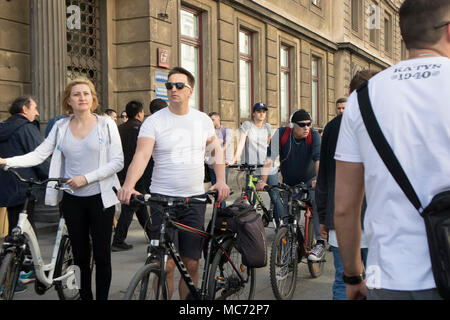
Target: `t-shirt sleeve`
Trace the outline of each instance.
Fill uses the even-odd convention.
[[[205,114],[204,120],[205,132],[206,130],[207,137],[209,140],[212,136],[216,137],[214,125],[210,117]]]
[[[248,134],[251,128],[251,123],[252,122],[246,121],[245,122],[244,121],[239,129],[241,132],[247,136],[248,136]]]
[[[356,126],[356,119],[361,116],[360,114],[356,91],[354,91],[349,98],[342,120],[340,128],[339,133],[336,150],[334,158],[336,160],[348,162],[357,162],[355,163],[363,162],[361,156],[359,143],[357,137],[355,130]]]
[[[156,130],[154,121],[154,118],[150,117],[148,117],[141,126],[140,129],[139,133],[138,138],[151,138],[156,140]]]

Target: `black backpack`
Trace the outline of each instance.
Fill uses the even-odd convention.
[[[245,266],[255,268],[265,267],[267,264],[267,248],[265,231],[261,217],[251,205],[245,202],[237,202],[223,209],[218,210],[215,227],[215,234],[228,233],[237,233],[237,238],[238,248],[242,255],[242,261]],[[210,230],[210,226],[208,226],[208,230]]]

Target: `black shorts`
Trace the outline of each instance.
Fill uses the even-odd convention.
[[[197,260],[201,258],[203,247],[203,238],[194,234],[175,229],[167,228],[166,232],[175,245],[180,254],[180,256]],[[172,220],[197,229],[204,230],[206,203],[204,204],[189,204],[189,207],[185,208],[170,208],[169,213]],[[150,203],[150,209],[152,224],[150,230],[152,239],[160,239],[160,228],[164,209],[162,205],[157,203]],[[152,193],[152,196],[161,196],[161,195]]]

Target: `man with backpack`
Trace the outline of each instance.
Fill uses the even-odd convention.
[[[445,266],[448,273],[448,232],[440,240],[447,248],[438,264],[432,263],[435,243],[428,241],[430,235],[424,221],[426,208],[437,194],[450,189],[450,167],[449,163],[450,153],[449,109],[450,91],[443,89],[450,87],[450,0],[405,0],[399,10],[401,32],[410,57],[379,73],[369,80],[368,84],[350,95],[342,120],[335,155],[336,163],[335,224],[340,253],[343,261],[347,298],[373,300],[440,299],[439,278],[435,272],[435,266]],[[361,262],[359,246],[361,237],[360,211],[364,190],[367,200],[364,222],[368,251],[366,271]],[[410,198],[410,192],[406,193],[402,187],[409,184],[415,197]],[[406,180],[394,178],[396,173],[405,173]],[[416,199],[425,210],[417,210]],[[431,234],[439,234],[440,228],[435,228]],[[394,155],[388,160],[380,155]],[[397,170],[391,170],[391,164],[397,165]]]
[[[311,128],[312,123],[310,115],[303,108],[295,112],[291,117],[289,127],[280,127],[275,133],[272,138],[268,149],[267,160],[263,174],[260,181],[256,186],[258,190],[263,190],[266,184],[267,178],[267,172],[274,162],[278,155],[280,156],[280,166],[284,184],[292,186],[305,182],[311,186],[310,193],[314,212],[316,212],[314,192],[319,166],[321,141],[319,133],[315,130]],[[316,246],[308,258],[309,260],[316,261],[322,259],[325,251],[325,241],[321,237],[318,216],[314,214],[314,226],[317,242]],[[281,220],[287,215],[286,204],[285,202],[285,211],[280,213]]]

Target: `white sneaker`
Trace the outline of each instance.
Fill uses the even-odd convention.
[[[313,261],[320,261],[324,256],[325,252],[325,248],[324,244],[320,243],[317,243],[315,247],[311,253],[308,257],[308,260]]]

